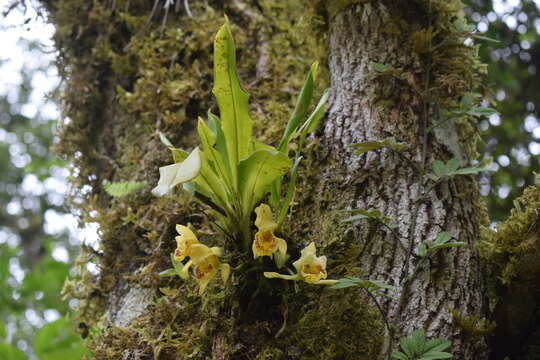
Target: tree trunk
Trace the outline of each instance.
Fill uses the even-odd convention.
[[[452,313],[464,316],[484,316],[486,312],[483,282],[477,247],[482,214],[476,182],[472,178],[463,176],[443,181],[429,191],[432,182],[427,181],[424,171],[429,172],[433,161],[458,157],[463,165],[468,164],[468,158],[457,127],[451,118],[435,132],[425,131],[437,123],[436,113],[441,94],[419,94],[414,88],[433,89],[444,75],[441,63],[428,63],[430,54],[415,54],[412,34],[432,26],[429,22],[444,18],[443,10],[433,5],[431,10],[422,7],[422,1],[415,4],[388,1],[356,5],[339,12],[330,23],[329,67],[331,74],[332,103],[324,131],[323,146],[328,158],[320,187],[331,194],[343,208],[377,209],[396,222],[399,240],[388,230],[371,228],[362,223],[352,229],[355,238],[363,247],[359,260],[364,275],[395,286],[394,299],[385,301],[384,307],[390,321],[397,326],[396,336],[404,336],[419,328],[425,328],[431,336],[452,339],[455,359],[486,359],[485,342],[472,336],[456,325]],[[465,242],[469,246],[442,251],[417,269],[421,260],[415,255],[421,242],[434,241],[439,232],[450,232],[456,240]],[[355,143],[381,140],[391,136],[410,146],[408,152],[400,155],[389,150],[355,156],[350,146]],[[391,77],[374,77],[369,62],[381,63],[403,71],[405,82]],[[403,22],[399,34],[385,31],[391,25],[399,22]],[[411,274],[414,279],[407,285],[403,284]],[[328,207],[335,209],[335,202]]]
[[[455,177],[437,183],[431,191],[426,175],[435,159],[458,158],[463,166],[469,164],[473,140],[467,138],[466,119],[442,119],[442,108],[452,106],[477,85],[473,51],[448,29],[459,16],[459,9],[437,0],[409,1],[350,1],[316,5],[317,12],[299,1],[228,1],[211,7],[200,1],[178,2],[166,12],[161,1],[92,1],[46,1],[57,29],[56,37],[65,84],[65,113],[70,119],[61,127],[58,150],[73,160],[77,192],[73,198],[84,222],[100,223],[100,250],[84,249],[78,280],[66,283],[66,293],[80,300],[79,311],[82,326],[102,329],[92,335],[90,346],[98,359],[382,359],[391,345],[376,303],[359,290],[346,289],[333,292],[307,284],[299,284],[298,289],[285,282],[264,279],[259,272],[236,270],[224,291],[217,281],[203,298],[196,296],[193,282],[161,278],[156,274],[171,266],[169,256],[174,247],[175,225],[191,222],[199,228],[210,229],[203,209],[180,191],[170,198],[154,198],[148,191],[115,199],[104,192],[103,181],[157,181],[158,167],[171,162],[169,151],[160,142],[156,129],[167,134],[178,147],[189,148],[196,146],[195,119],[211,108],[211,41],[225,11],[231,19],[239,55],[240,76],[252,96],[251,103],[259,138],[269,143],[278,140],[310,62],[324,55],[323,35],[308,28],[308,19],[317,24],[324,17],[329,42],[328,59],[331,81],[331,103],[319,142],[313,141],[302,165],[295,206],[283,232],[294,258],[309,241],[316,241],[320,253],[328,256],[329,278],[354,275],[394,285],[393,299],[380,300],[388,321],[396,326],[394,340],[418,328],[425,328],[430,336],[451,338],[454,359],[486,359],[485,340],[456,324],[470,317],[485,315],[482,275],[476,245],[483,216],[476,181],[470,176]],[[371,221],[343,225],[340,210],[354,208],[376,208],[398,225],[394,233]],[[441,250],[424,262],[416,255],[419,243],[431,241],[442,231],[452,232],[453,238],[469,246]],[[357,156],[349,146],[358,142],[380,140],[392,136],[410,147],[401,153],[385,149]],[[396,69],[379,74],[369,68],[370,61],[391,66]],[[90,261],[99,265],[99,275],[91,275],[84,266]],[[231,265],[240,265],[240,254],[231,254]],[[208,236],[210,240],[228,248],[216,237]],[[445,44],[435,50],[430,42]]]

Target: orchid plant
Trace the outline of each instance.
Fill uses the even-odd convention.
[[[325,91],[311,115],[307,116],[314,90],[318,64],[312,64],[301,90],[294,110],[289,120],[282,138],[277,148],[258,141],[253,135],[253,124],[248,105],[249,95],[240,84],[236,67],[236,51],[228,20],[217,32],[214,43],[214,84],[213,91],[219,107],[219,117],[209,112],[206,121],[199,117],[197,129],[201,144],[189,153],[176,147],[161,133],[160,139],[172,152],[174,163],[160,168],[159,182],[152,192],[157,196],[163,196],[180,184],[200,201],[208,206],[215,224],[244,251],[252,250],[254,257],[272,256],[280,269],[288,259],[286,241],[275,236],[274,231],[278,231],[288,211],[293,198],[297,169],[301,159],[300,155],[308,135],[314,131],[325,113],[325,104],[329,94]],[[174,268],[163,272],[164,276],[175,274],[185,278],[190,267],[194,265],[194,274],[200,284],[200,293],[204,292],[208,280],[215,276],[217,269],[221,269],[223,281],[227,280],[230,269],[227,264],[221,264],[218,259],[222,252],[220,248],[210,248],[198,242],[194,233],[186,226],[178,225],[177,249],[172,257]],[[257,217],[254,225],[259,229],[252,240],[251,219],[254,209]],[[297,137],[298,141],[294,155],[290,158],[289,143]],[[289,172],[289,181],[285,195],[281,200],[284,176]],[[271,206],[263,204],[255,208],[269,192]],[[277,220],[273,219],[272,208],[278,213]],[[185,265],[181,262],[187,257],[191,258]]]

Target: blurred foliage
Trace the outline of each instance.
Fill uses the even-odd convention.
[[[538,157],[540,153],[540,122],[538,111],[540,104],[540,83],[539,79],[540,63],[540,0],[468,0],[467,14],[477,28],[479,35],[495,39],[500,42],[481,41],[482,45],[480,53],[482,60],[489,65],[487,84],[492,90],[492,96],[500,115],[493,115],[479,123],[484,141],[482,152],[492,157],[499,168],[482,187],[482,194],[487,196],[492,221],[499,221],[509,216],[513,200],[522,193],[525,187],[534,183],[534,172],[540,171],[540,161]]]
[[[60,291],[71,267],[69,260],[74,258],[78,245],[66,225],[77,223],[64,204],[67,188],[67,170],[64,163],[51,153],[58,112],[52,100],[44,98],[43,92],[57,85],[58,81],[51,60],[55,54],[45,54],[42,44],[21,37],[16,45],[25,57],[19,58],[15,53],[0,55],[0,170],[0,360],[35,359],[79,359],[86,350],[82,347],[80,337],[65,317],[69,314],[70,305],[61,299]],[[1,31],[24,32],[30,25],[7,25],[10,20],[0,14]],[[8,47],[9,40],[1,40]],[[32,16],[27,13],[23,18]]]

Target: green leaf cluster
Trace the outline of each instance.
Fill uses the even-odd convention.
[[[355,277],[346,276],[346,277],[339,279],[337,283],[330,286],[329,285],[329,289],[342,289],[352,287],[358,287],[364,289],[374,296],[382,296],[392,298],[392,296],[388,295],[384,290],[392,290],[395,288],[393,286],[385,284],[379,281],[375,280],[363,279]]]
[[[369,219],[376,220],[380,222],[385,224],[389,224],[393,219],[389,217],[384,216],[380,210],[374,209],[365,210],[361,209],[352,209],[348,210],[346,209],[339,212],[346,213],[351,213],[351,216],[341,221],[343,223],[352,222],[364,219]]]
[[[408,147],[405,143],[397,142],[394,137],[389,137],[379,141],[372,141],[357,143],[350,146],[357,150],[353,153],[356,155],[359,155],[365,152],[374,150],[378,150],[384,148],[389,148],[396,151],[402,151],[408,148]]]
[[[206,121],[200,117],[198,121],[198,130],[201,146],[190,154],[174,147],[164,135],[160,134],[161,141],[172,151],[175,164],[160,168],[160,182],[154,190],[155,194],[161,195],[180,183],[198,199],[211,207],[218,226],[233,237],[242,236],[245,247],[250,239],[250,218],[255,207],[267,193],[272,192],[271,202],[274,208],[279,210],[279,222],[283,221],[293,197],[297,171],[301,156],[297,152],[294,164],[288,155],[289,142],[299,136],[299,148],[303,147],[307,135],[313,131],[324,115],[324,106],[329,94],[324,93],[321,100],[307,120],[303,121],[306,116],[313,93],[318,64],[313,64],[308,74],[293,113],[277,148],[260,142],[253,137],[253,121],[250,115],[248,105],[249,95],[240,84],[236,68],[236,50],[228,21],[219,29],[214,42],[214,84],[213,91],[219,107],[219,116],[209,113]],[[280,201],[281,187],[284,175],[290,171],[289,184],[284,201]]]
[[[131,181],[125,182],[112,182],[104,181],[103,185],[105,190],[110,196],[117,197],[123,197],[138,191],[145,187],[148,183],[144,182]]]
[[[427,340],[425,336],[425,330],[421,329],[416,329],[410,336],[400,339],[400,346],[402,351],[398,351],[391,354],[392,358],[400,360],[426,360],[449,359],[453,357],[453,355],[445,351],[451,344],[450,340],[439,338]]]
[[[437,236],[434,242],[430,243],[423,242],[419,245],[418,250],[418,255],[421,257],[426,257],[429,253],[440,249],[452,247],[459,247],[467,245],[465,242],[450,241],[452,237],[452,234],[448,232],[440,232]]]
[[[438,181],[442,179],[460,175],[472,175],[477,174],[481,172],[490,171],[490,168],[486,166],[477,166],[473,167],[459,168],[460,160],[456,158],[452,158],[447,162],[445,163],[439,160],[435,160],[432,165],[432,173],[426,174],[430,179],[434,181]]]

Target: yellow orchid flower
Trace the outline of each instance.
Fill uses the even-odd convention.
[[[285,256],[287,251],[287,244],[285,240],[275,236],[273,232],[277,227],[277,223],[274,222],[272,218],[272,213],[270,207],[266,204],[262,204],[255,209],[256,216],[255,224],[258,229],[254,239],[252,247],[254,258],[261,256],[272,256],[277,250],[283,256]]]
[[[191,246],[191,251],[190,255],[192,263],[195,265],[193,271],[195,277],[199,283],[199,295],[202,295],[205,291],[209,283],[215,276],[219,269],[221,272],[221,277],[223,282],[226,283],[230,274],[230,266],[227,264],[222,264],[217,258],[222,255],[222,249],[218,247],[214,247],[210,248],[202,244],[195,244]]]
[[[181,235],[174,237],[177,243],[177,247],[174,253],[175,260],[181,262],[187,257],[191,257],[192,250],[192,246],[200,243],[197,238],[193,231],[186,226],[182,225],[176,225],[176,230]],[[187,278],[187,276],[189,269],[193,263],[192,258],[183,266],[182,273],[179,275],[183,278]]]
[[[337,283],[337,280],[325,280],[327,276],[326,267],[327,260],[325,256],[316,257],[316,245],[312,242],[301,251],[301,257],[293,263],[297,273],[292,275],[286,275],[273,272],[264,272],[264,276],[268,278],[278,278],[295,281],[303,281],[308,283],[326,285],[331,285]]]

